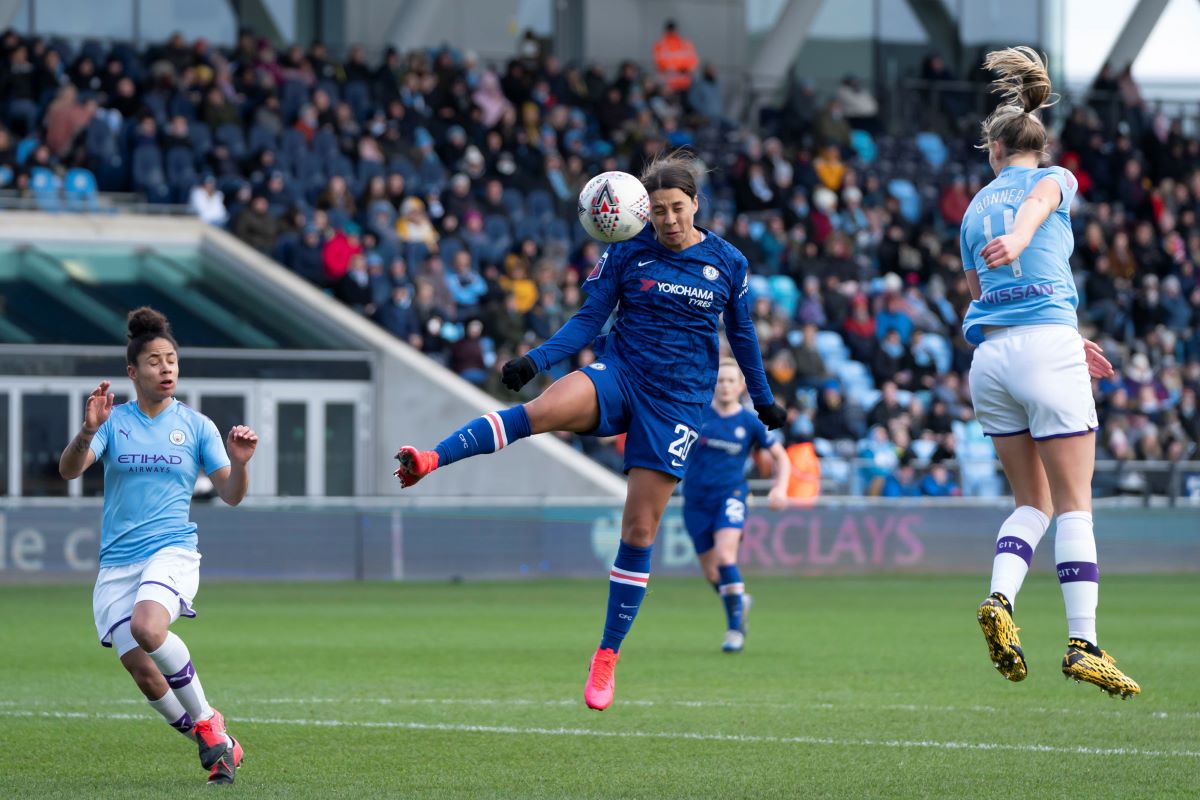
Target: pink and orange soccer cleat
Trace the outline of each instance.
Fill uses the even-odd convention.
[[[220,712],[213,707],[213,715],[208,719],[196,722],[191,733],[198,745],[200,762],[203,768],[207,770],[212,769],[232,747],[230,738],[226,733],[224,719]]]
[[[411,446],[402,446],[395,456],[399,463],[399,467],[393,473],[400,481],[403,488],[408,488],[414,485],[421,479],[438,468],[439,457],[437,451],[421,451]]]
[[[229,737],[231,745],[211,769],[207,781],[208,785],[233,784],[237,769],[241,766],[244,756],[244,752],[242,747],[236,739]]]
[[[613,701],[615,685],[614,670],[619,658],[618,652],[608,648],[599,648],[594,655],[590,666],[588,678],[584,691],[585,702],[589,708],[596,710],[603,710],[609,707]]]

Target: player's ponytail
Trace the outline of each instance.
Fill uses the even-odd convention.
[[[992,86],[993,92],[1001,95],[1003,102],[983,123],[981,149],[987,149],[992,142],[1000,142],[1008,153],[1035,152],[1044,158],[1046,142],[1046,131],[1037,111],[1056,103],[1059,98],[1052,93],[1052,86],[1044,59],[1032,48],[1021,46],[991,52],[986,55],[983,65],[998,75]]]
[[[648,193],[666,189],[678,189],[694,200],[698,194],[696,169],[694,156],[688,151],[680,149],[669,153],[661,152],[643,170],[640,180]]]
[[[162,313],[148,306],[144,306],[130,311],[127,318],[128,336],[129,341],[127,347],[127,363],[131,365],[136,364],[137,358],[148,343],[153,340],[160,338],[165,339],[177,348],[178,346],[172,334],[169,321]]]

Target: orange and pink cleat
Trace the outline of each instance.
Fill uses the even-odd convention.
[[[596,710],[603,710],[609,707],[613,701],[615,685],[614,670],[619,658],[619,652],[606,648],[598,648],[591,662],[588,678],[584,691],[585,702],[589,708]]]
[[[399,467],[393,473],[401,482],[402,487],[408,488],[414,485],[425,476],[438,468],[439,456],[436,451],[421,451],[411,446],[402,446],[395,456],[399,463]]]

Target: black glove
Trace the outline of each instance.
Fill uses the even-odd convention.
[[[502,382],[511,391],[518,392],[521,388],[535,377],[537,373],[537,369],[532,360],[527,356],[523,356],[509,361],[502,368]]]
[[[778,404],[773,403],[754,406],[760,420],[769,430],[773,430],[783,427],[787,421],[787,411]]]

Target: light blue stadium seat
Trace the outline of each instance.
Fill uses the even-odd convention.
[[[771,293],[769,279],[765,276],[752,274],[749,279],[749,291],[752,302],[758,298],[763,296],[770,297]]]
[[[921,132],[916,135],[915,140],[917,148],[928,163],[936,170],[940,170],[947,159],[948,153],[946,146],[939,135],[933,132]]]
[[[61,211],[63,207],[59,194],[61,183],[57,175],[52,171],[44,167],[33,167],[30,176],[30,187],[33,193],[35,201],[39,209],[52,212]]]
[[[877,155],[877,148],[875,143],[869,132],[862,130],[855,129],[851,131],[851,146],[860,159],[867,164],[873,163]]]
[[[786,275],[776,275],[769,278],[770,294],[777,309],[789,318],[793,316],[799,299],[799,291],[793,279]]]
[[[99,212],[98,193],[98,188],[95,176],[88,169],[74,168],[67,173],[64,186],[67,208],[72,211],[81,212]]]
[[[914,222],[920,217],[921,203],[919,192],[910,180],[902,178],[897,178],[888,182],[887,187],[889,193],[899,201],[901,214],[910,222]]]

